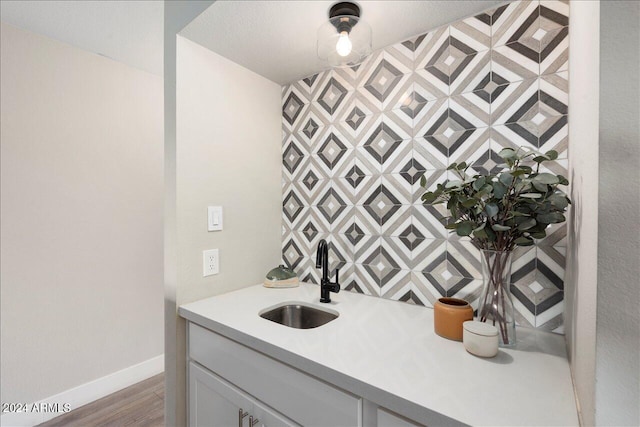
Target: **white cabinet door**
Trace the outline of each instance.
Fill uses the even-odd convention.
[[[254,420],[254,427],[262,427],[297,426],[297,425],[270,408],[260,403],[228,382],[209,371],[190,361],[189,368],[189,427],[249,427],[251,416]],[[245,418],[240,416],[240,414],[246,414]]]
[[[352,427],[362,426],[362,399],[271,358],[225,337],[190,322],[189,327],[189,358],[234,386],[250,394],[252,398],[271,408],[275,409],[297,423],[310,427],[325,427],[329,426]]]

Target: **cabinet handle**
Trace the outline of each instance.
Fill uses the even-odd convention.
[[[249,419],[250,427],[252,427],[259,422],[259,419],[257,418],[254,419],[253,416],[250,416]]]
[[[243,420],[248,414],[248,412],[244,412],[242,408],[240,408],[239,411],[238,417],[239,421],[239,425],[237,426],[242,427],[243,425]]]

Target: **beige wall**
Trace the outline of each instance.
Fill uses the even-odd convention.
[[[281,208],[281,169],[280,86],[182,37],[177,38],[176,176],[176,257],[177,261],[175,289],[167,289],[167,304],[174,298],[177,305],[256,284],[262,281],[266,273],[280,262]],[[185,323],[176,317],[175,366],[166,368],[176,371],[176,424],[184,424],[185,372]],[[202,250],[218,248],[220,252],[220,274],[206,278],[202,276]],[[222,205],[224,210],[224,231],[207,232],[206,214],[208,205]]]
[[[162,161],[163,119],[162,78],[38,35],[1,24],[1,116],[1,386],[3,402],[33,402],[163,354],[162,314]]]
[[[601,52],[599,181],[598,280],[597,304],[596,373],[595,397],[596,401],[596,425],[619,426],[640,426],[640,287],[640,236],[638,224],[640,219],[640,3],[633,1],[601,1]]]
[[[593,425],[595,400],[594,390],[596,309],[598,258],[598,125],[599,45],[600,41],[599,26],[599,1],[576,1],[571,3],[569,83],[570,124],[569,177],[572,203],[568,225],[568,248],[565,287],[566,306],[565,311],[566,335],[581,419],[584,425]]]
[[[178,350],[177,345],[178,322],[176,317],[177,267],[176,182],[176,65],[177,34],[190,22],[204,10],[212,4],[214,0],[202,1],[190,1],[164,0],[164,7],[164,156],[164,290],[165,294],[164,317],[165,352],[164,356],[165,370],[165,422],[167,426],[178,425],[177,419],[185,420],[185,403],[178,400],[178,386],[184,399],[184,385],[180,383],[184,381],[183,369],[178,371],[177,363],[178,351],[184,351],[184,347]]]

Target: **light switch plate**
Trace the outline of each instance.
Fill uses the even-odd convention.
[[[219,249],[212,249],[203,251],[203,277],[214,275],[219,273]]]
[[[207,213],[208,231],[219,231],[223,229],[223,213],[222,206],[209,206]]]

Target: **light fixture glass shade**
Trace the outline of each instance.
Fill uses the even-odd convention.
[[[319,28],[317,42],[317,54],[320,59],[327,62],[332,67],[351,67],[359,64],[372,52],[371,35],[371,27],[365,22],[361,21],[358,17],[346,15],[344,16],[336,16],[331,18]]]

